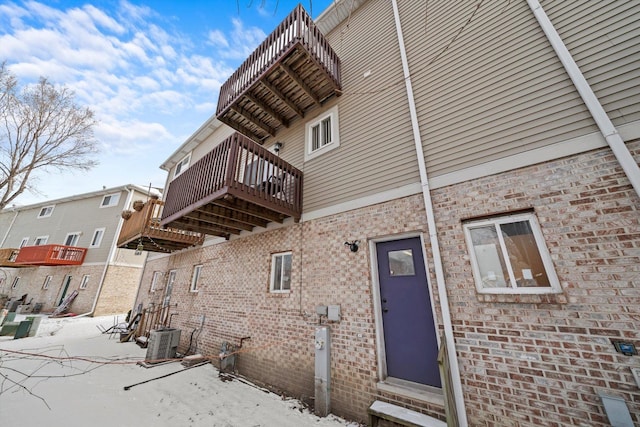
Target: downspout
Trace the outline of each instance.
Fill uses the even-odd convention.
[[[590,112],[600,131],[619,163],[637,194],[640,196],[640,168],[626,146],[624,141],[613,124],[562,40],[559,34],[540,4],[538,0],[527,0],[529,6],[566,71]]]
[[[14,216],[6,232],[1,243],[0,244],[0,248],[2,248],[11,230],[19,212],[15,207],[11,209],[13,209],[15,213],[14,212]]]
[[[97,304],[106,275],[108,268],[114,257],[115,252],[117,248],[117,240],[124,222],[124,218],[120,218],[113,242],[110,249],[100,280],[98,288],[92,306],[91,311],[81,314],[75,317],[86,316],[92,316],[95,311]],[[128,186],[127,188],[129,192],[124,207],[130,206],[130,205],[134,190]]]
[[[431,198],[427,173],[414,98],[407,58],[396,0],[391,0],[393,9],[402,63],[415,145],[428,227],[429,237],[433,255],[438,293],[443,320],[444,336],[447,346],[447,356],[449,360],[453,391],[458,419],[460,427],[464,427],[468,425],[454,338],[442,262],[437,234],[437,228],[435,223],[433,206]]]

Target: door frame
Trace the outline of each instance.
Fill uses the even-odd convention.
[[[380,285],[377,256],[377,243],[387,242],[419,237],[422,251],[422,256],[427,278],[427,283],[435,329],[434,333],[437,343],[439,349],[441,345],[440,338],[437,327],[440,323],[438,319],[434,304],[434,296],[432,286],[430,285],[432,278],[428,266],[423,232],[410,232],[368,239],[370,256],[373,308],[375,324],[376,348],[377,346],[378,381],[384,383],[387,379],[391,379],[395,382],[401,383],[415,384],[417,389],[427,387],[436,389],[434,387],[426,386],[387,376],[386,354],[384,336],[384,332],[380,291]]]

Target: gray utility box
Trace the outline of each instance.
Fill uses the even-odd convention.
[[[151,330],[146,353],[145,362],[150,363],[156,363],[175,358],[180,339],[181,330],[173,328],[166,328],[168,329],[156,330]]]

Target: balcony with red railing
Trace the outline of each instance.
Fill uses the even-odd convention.
[[[236,133],[229,137],[192,165],[171,182],[166,193],[161,225],[226,238],[239,234],[243,231],[251,231],[257,226],[266,227],[269,222],[282,222],[289,217],[293,218],[296,222],[300,219],[302,210],[302,190],[303,176],[302,172],[242,134]]]
[[[153,252],[169,253],[175,251],[202,244],[205,235],[199,233],[161,226],[160,221],[164,205],[163,201],[156,199],[152,199],[145,202],[140,210],[128,211],[123,212],[124,221],[117,243],[118,247],[137,250],[143,250]]]
[[[304,117],[306,111],[315,106],[319,106],[330,97],[341,93],[340,60],[323,35],[301,5],[298,5],[245,61],[221,87],[216,114],[218,119],[257,142],[263,142],[267,138],[274,135],[282,127],[288,128],[292,120]]]
[[[15,265],[28,266],[48,266],[71,265],[80,265],[83,263],[87,250],[86,248],[53,244],[46,244],[48,245],[26,246],[21,248],[15,260]]]
[[[23,267],[20,265],[16,265],[15,262],[20,249],[14,248],[5,248],[0,250],[0,267]]]

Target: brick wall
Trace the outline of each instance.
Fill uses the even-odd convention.
[[[616,353],[610,339],[627,339],[640,345],[640,219],[638,212],[640,202],[608,149],[592,152],[433,191],[437,222],[468,412],[472,425],[539,426],[609,426],[598,394],[599,390],[624,398],[636,422],[640,424],[640,394],[629,368],[638,365],[638,356],[630,357]],[[534,207],[564,292],[558,296],[536,297],[480,296],[476,294],[461,224],[462,219],[507,211]],[[640,146],[637,142],[629,146],[638,150]]]
[[[98,316],[116,314],[123,314],[128,312],[133,306],[142,270],[141,268],[137,267],[110,265],[107,270],[99,297],[95,309],[94,316]]]
[[[637,209],[639,202],[608,150],[601,150],[436,190],[432,193],[470,425],[536,426],[541,425],[608,425],[597,394],[601,389],[624,398],[633,412],[640,413],[640,395],[628,369],[638,360],[615,352],[609,338],[637,340],[640,309],[638,288],[640,231]],[[238,239],[150,261],[144,272],[139,302],[161,302],[163,291],[149,292],[153,271],[178,270],[171,301],[176,304],[172,325],[182,329],[181,348],[216,357],[224,340],[239,345],[240,338],[247,337],[237,362],[240,373],[307,401],[313,396],[313,339],[316,305],[340,304],[342,321],[332,324],[332,412],[362,422],[368,405],[376,398],[394,402],[443,418],[443,407],[377,390],[377,357],[370,259],[367,239],[410,232],[427,232],[421,194]],[[522,209],[534,208],[564,291],[556,296],[479,296],[476,292],[461,222],[467,218]],[[293,251],[292,291],[288,294],[269,294],[270,254],[283,251]],[[189,292],[192,268],[204,263],[199,293]],[[426,248],[432,293],[437,296],[430,248]],[[349,251],[343,242],[357,239],[364,243],[356,254]],[[197,331],[204,315],[204,330]],[[439,309],[435,320],[441,325]]]

